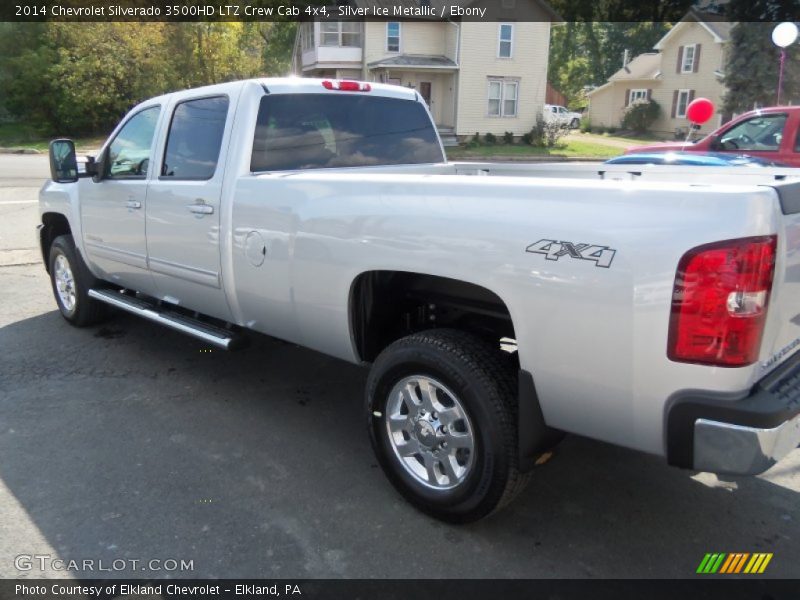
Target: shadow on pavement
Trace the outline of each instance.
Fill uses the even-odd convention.
[[[800,563],[799,452],[777,467],[794,489],[755,477],[727,482],[667,467],[662,459],[575,437],[567,438],[552,461],[538,469],[532,484],[517,502],[489,520],[465,527],[446,526],[417,513],[396,494],[375,464],[361,413],[366,370],[275,340],[256,336],[252,347],[234,354],[210,350],[199,342],[126,315],[99,327],[77,331],[53,311],[0,328],[0,477],[61,559],[193,560],[194,571],[177,572],[128,570],[94,576],[192,577],[692,577],[705,552],[775,552],[767,575],[793,577]],[[13,546],[20,554],[38,551],[21,538]],[[0,557],[0,569],[8,577],[14,557]]]

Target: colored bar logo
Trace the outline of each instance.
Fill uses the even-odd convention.
[[[767,566],[773,557],[773,553],[707,553],[704,557],[697,569],[696,573],[701,574],[760,574],[765,572]]]

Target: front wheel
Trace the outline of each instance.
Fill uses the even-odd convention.
[[[79,255],[71,235],[63,235],[56,238],[51,245],[49,256],[49,269],[53,291],[59,309],[63,317],[73,325],[81,327],[101,322],[107,318],[110,311],[108,306],[88,296],[88,290],[93,287],[99,287],[102,283],[93,276]]]
[[[376,360],[368,379],[367,398],[370,437],[379,462],[389,479],[403,496],[422,511],[445,521],[461,523],[474,521],[486,516],[510,502],[530,479],[518,470],[516,403],[516,386],[514,373],[497,348],[465,332],[442,329],[417,333],[393,343]]]

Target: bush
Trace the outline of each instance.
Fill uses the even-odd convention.
[[[626,108],[622,121],[622,126],[626,129],[632,130],[638,133],[643,133],[647,131],[659,116],[661,111],[660,106],[654,100],[646,100],[644,101],[638,101],[633,103]]]
[[[581,120],[580,131],[586,133],[592,133],[592,126],[591,122],[587,116],[583,116]]]
[[[470,149],[474,149],[480,146],[481,146],[481,142],[479,133],[476,132],[469,142],[465,143],[466,148]]]
[[[512,132],[506,131],[503,136],[503,140],[505,144],[510,145],[514,144],[514,136]]]
[[[541,115],[537,117],[537,123],[531,131],[531,145],[550,148],[555,146],[559,140],[571,131],[555,121],[545,121]]]
[[[606,127],[601,125],[594,128],[593,132],[597,134],[602,134],[606,132]]]
[[[612,134],[616,133],[617,129],[617,127],[613,126],[609,126],[607,129],[607,133]]]
[[[521,139],[522,143],[528,145],[532,145],[533,143],[533,134],[529,132],[524,134],[523,135]]]
[[[490,133],[486,133],[484,137],[484,143],[489,146],[494,146],[497,142],[497,138],[494,134]]]

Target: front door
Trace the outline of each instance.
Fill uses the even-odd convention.
[[[421,81],[419,84],[419,92],[422,97],[430,109],[431,103],[431,82]]]
[[[154,133],[159,120],[160,106],[151,106],[142,109],[129,117],[107,146],[103,177],[98,183],[86,178],[80,181],[80,206],[84,248],[90,263],[99,271],[103,278],[146,293],[153,290],[153,281],[147,270],[145,231],[145,210],[147,198],[147,176],[151,163]]]
[[[149,266],[156,284],[159,298],[227,321],[231,315],[223,293],[220,270],[220,202],[224,171],[223,141],[229,136],[228,113],[233,103],[227,94],[208,97],[184,98],[177,101],[172,108],[159,174],[150,184],[146,217]]]

